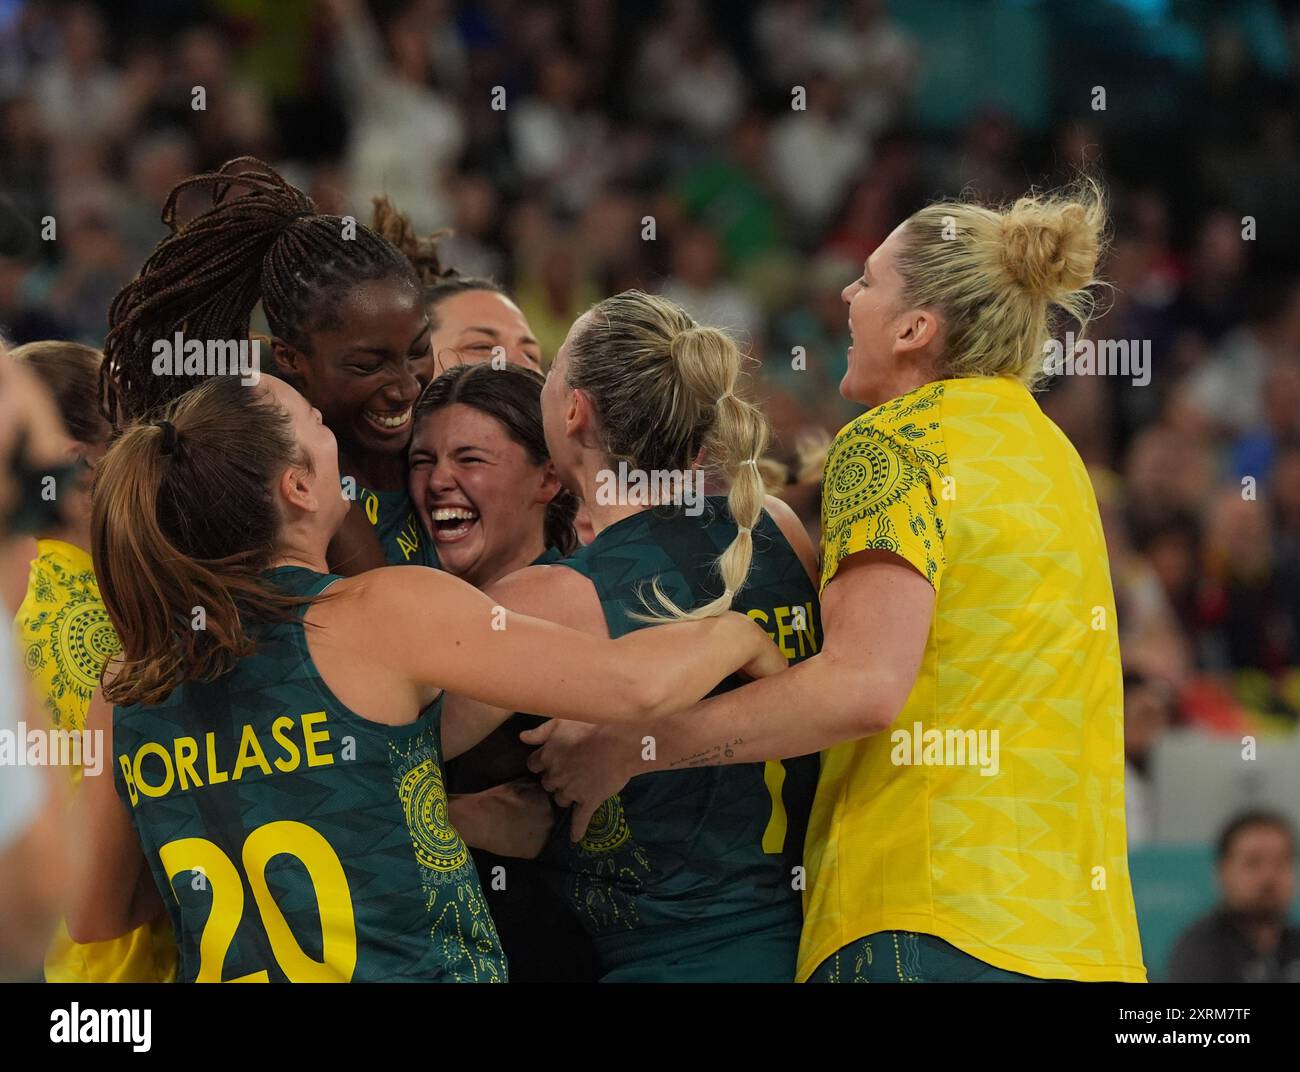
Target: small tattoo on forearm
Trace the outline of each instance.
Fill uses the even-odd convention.
[[[724,759],[734,758],[734,747],[743,744],[743,739],[738,738],[695,754],[678,759],[669,764],[669,769],[681,767],[693,768],[720,765]]]

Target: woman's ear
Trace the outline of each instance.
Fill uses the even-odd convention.
[[[592,447],[596,445],[594,436],[595,424],[595,409],[588,394],[582,388],[574,388],[570,397],[565,422],[565,433],[584,447]]]
[[[306,357],[297,349],[277,337],[270,340],[275,375],[278,375],[295,386],[301,384],[306,363]]]
[[[299,466],[290,466],[283,473],[279,482],[280,493],[288,505],[307,512],[315,512],[320,506],[316,495],[313,476],[306,468]]]
[[[939,318],[933,310],[926,308],[920,308],[907,311],[898,321],[894,347],[896,353],[921,351],[930,346],[939,336]]]
[[[540,483],[536,500],[540,504],[549,504],[560,491],[562,486],[557,471],[553,462],[547,459],[542,468],[542,478]]]

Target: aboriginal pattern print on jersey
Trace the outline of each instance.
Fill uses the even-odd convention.
[[[848,554],[850,536],[856,536],[855,550],[884,550],[899,555],[902,544],[896,525],[906,523],[913,541],[918,539],[925,550],[925,573],[932,584],[939,570],[944,533],[936,496],[945,489],[933,487],[932,473],[948,466],[937,416],[944,386],[936,384],[874,409],[851,423],[838,437],[828,458],[823,489],[822,524],[828,551],[837,561]],[[914,508],[916,490],[926,489],[932,510],[923,512]],[[900,502],[906,506],[906,522],[896,519]],[[862,536],[861,524],[868,525],[867,537]]]

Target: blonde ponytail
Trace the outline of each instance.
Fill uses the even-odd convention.
[[[1104,246],[1106,222],[1105,196],[1096,182],[1085,178],[1073,187],[1050,193],[1030,193],[1001,210],[966,202],[939,202],[915,212],[905,225],[896,265],[903,281],[903,300],[909,308],[934,307],[942,313],[946,332],[943,374],[951,377],[1010,375],[1032,386],[1044,375],[1045,345],[1063,320],[1077,324],[1076,337],[1082,338],[1095,306],[1096,267]]]
[[[713,395],[715,415],[704,444],[708,458],[729,480],[728,510],[737,526],[737,534],[718,558],[718,570],[724,585],[723,593],[711,602],[689,611],[678,607],[655,585],[651,587],[669,620],[698,620],[727,612],[748,577],[753,555],[753,530],[761,516],[767,491],[760,465],[769,435],[769,425],[761,410],[734,393],[740,373],[741,355],[733,339],[714,327],[694,327],[674,337],[671,350],[681,377],[697,397]]]
[[[761,518],[766,494],[764,451],[771,431],[762,410],[737,395],[743,357],[735,342],[724,331],[699,325],[674,302],[638,291],[628,291],[598,303],[588,316],[588,327],[571,342],[567,385],[585,390],[599,414],[609,456],[644,470],[690,470],[701,453],[729,480],[728,509],[739,530],[717,562],[725,590],[718,598],[697,608],[679,608],[654,581],[646,613],[630,615],[641,621],[695,620],[727,612],[748,578],[753,556],[753,530]]]

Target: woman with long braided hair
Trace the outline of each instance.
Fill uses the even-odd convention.
[[[331,566],[348,575],[386,564],[438,564],[412,512],[407,492],[406,456],[413,404],[432,373],[430,329],[417,272],[401,251],[374,231],[347,217],[318,214],[311,199],[259,160],[241,156],[214,172],[190,176],[171,190],[161,217],[172,232],[160,242],[136,279],[118,294],[110,309],[101,387],[106,415],[119,426],[139,419],[208,378],[173,367],[156,367],[157,345],[180,334],[187,340],[235,342],[248,339],[252,314],[260,301],[268,325],[276,371],[296,385],[319,411],[339,442],[343,493],[357,504],[330,551]],[[184,223],[178,223],[178,204],[185,191],[210,188],[213,206]]]
[[[397,246],[410,260],[423,285],[425,306],[431,322],[431,344],[436,375],[456,366],[498,360],[541,372],[543,356],[538,340],[519,306],[502,286],[491,278],[463,275],[443,264],[437,250],[438,241],[451,232],[442,231],[429,235],[418,235],[407,217],[386,197],[375,197],[371,228]]]
[[[109,758],[102,776],[85,778],[75,818],[86,835],[85,880],[67,919],[77,941],[112,939],[167,910],[179,942],[181,981],[505,981],[505,959],[464,842],[449,817],[442,764],[494,728],[499,707],[598,720],[663,714],[701,697],[718,677],[740,670],[760,675],[784,670],[783,659],[758,626],[737,613],[706,622],[677,623],[616,640],[598,639],[506,611],[445,570],[382,568],[346,579],[329,571],[325,550],[350,507],[338,497],[337,444],[318,411],[284,381],[269,374],[251,388],[216,376],[121,436],[98,466],[90,528],[94,567],[122,652],[107,665],[86,720]],[[552,821],[550,804],[535,791],[511,815],[544,828]],[[204,629],[191,627],[194,607],[207,608]]]

